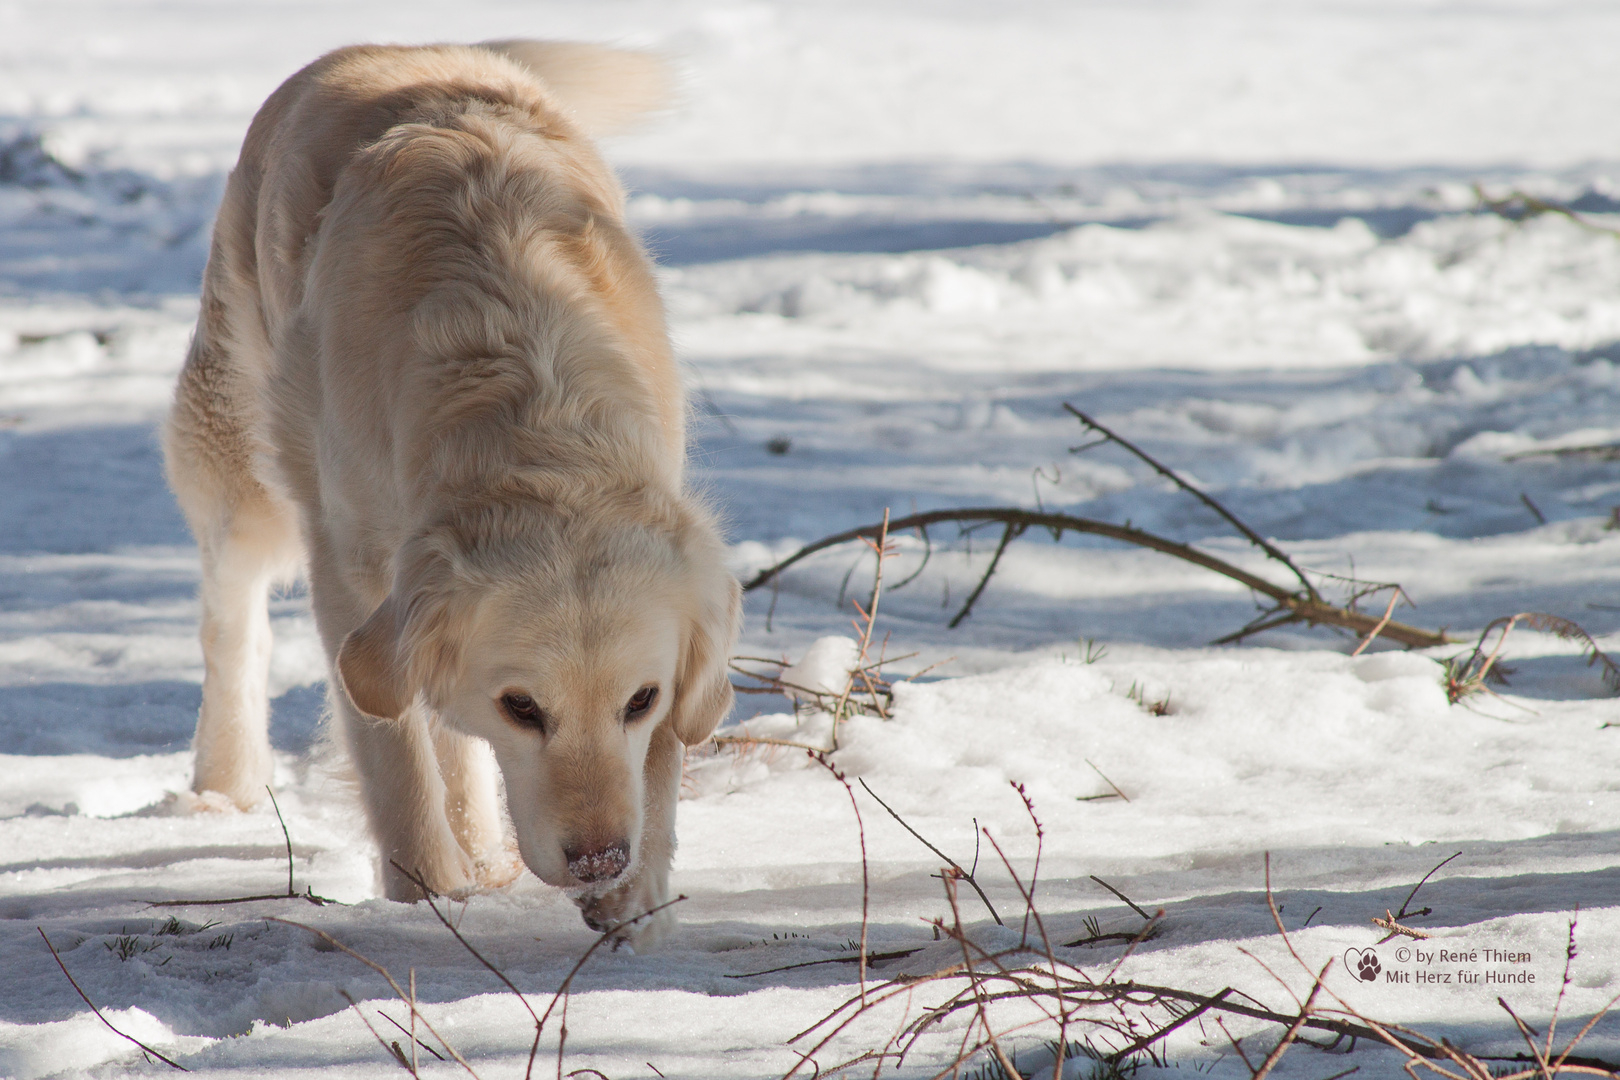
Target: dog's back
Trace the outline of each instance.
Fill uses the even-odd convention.
[[[608,321],[637,335],[639,351],[664,350],[662,317],[638,247],[623,231],[621,190],[585,134],[617,125],[659,103],[668,81],[655,57],[570,43],[502,42],[490,46],[354,47],[327,54],[292,77],[267,101],[250,128],[221,206],[204,291],[216,304],[203,318],[183,382],[171,437],[184,439],[193,424],[204,430],[215,455],[224,441],[241,446],[233,461],[266,460],[271,444],[260,408],[276,347],[283,347],[308,286],[316,236],[330,242],[344,212],[387,216],[387,228],[373,230],[368,285],[395,300],[394,312],[470,266],[452,266],[454,247],[434,246],[455,225],[443,216],[459,199],[447,186],[483,183],[482,220],[458,224],[480,246],[505,223],[514,243],[526,242],[539,227],[567,246],[549,266],[574,266],[601,300],[616,306]],[[345,171],[366,173],[351,187],[371,200],[370,207],[335,204]],[[201,383],[196,412],[189,416],[186,383]],[[526,167],[534,184],[497,190]],[[680,410],[668,411],[663,422],[679,437]],[[680,395],[664,385],[659,396],[672,404]],[[424,253],[437,257],[437,265],[423,265]]]

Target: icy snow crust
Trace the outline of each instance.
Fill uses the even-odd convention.
[[[154,434],[190,330],[213,207],[247,118],[279,79],[324,48],[354,40],[463,40],[523,34],[627,41],[671,50],[690,70],[681,104],[660,123],[609,146],[634,188],[630,213],[656,251],[696,401],[694,473],[728,518],[737,572],[752,573],[811,538],[916,508],[1037,503],[1187,539],[1260,574],[1286,574],[1117,450],[1093,449],[1060,404],[1071,400],[1177,467],[1316,571],[1401,583],[1418,606],[1397,616],[1465,636],[1515,610],[1554,611],[1620,647],[1620,465],[1558,450],[1620,441],[1620,239],[1620,169],[1612,136],[1620,89],[1610,70],[1620,16],[1604,5],[1000,5],[804,4],[428,5],[156,4],[82,1],[0,8],[0,972],[0,1076],[166,1073],[97,1021],[58,972],[36,926],[113,1024],[206,1076],[385,1076],[398,1071],[344,995],[391,1041],[407,1015],[375,974],[271,915],[309,922],[416,983],[428,1017],[489,1078],[520,1073],[532,1035],[526,1013],[424,910],[377,899],[372,857],[339,761],[320,741],[324,664],[302,591],[274,599],[273,738],[298,887],[343,901],[152,909],[146,902],[285,891],[285,848],[272,812],[221,812],[183,797],[199,686],[194,549],[164,484]],[[1509,640],[1510,687],[1449,706],[1437,661],[1460,650],[1360,655],[1328,631],[1274,632],[1236,649],[1206,646],[1256,613],[1244,589],[1164,556],[1093,541],[1025,536],[958,631],[944,628],[981,573],[996,536],[901,535],[887,592],[878,629],[909,671],[950,660],[897,692],[893,720],[851,720],[834,760],[980,877],[1004,917],[1022,909],[975,822],[1029,872],[1035,834],[1008,782],[1024,784],[1046,829],[1038,901],[1055,941],[1140,925],[1093,873],[1167,918],[1122,975],[1209,993],[1230,985],[1281,1008],[1292,1003],[1243,948],[1301,987],[1264,905],[1263,853],[1300,955],[1317,966],[1378,939],[1370,924],[1453,851],[1413,904],[1436,949],[1529,953],[1533,985],[1364,984],[1335,969],[1329,986],[1365,1012],[1495,1055],[1523,1049],[1495,996],[1545,1030],[1576,905],[1578,949],[1559,1030],[1570,1033],[1620,989],[1620,710],[1573,644],[1526,632]],[[694,751],[680,813],[681,930],[657,954],[598,953],[574,984],[565,1072],[698,1078],[782,1076],[797,1060],[785,1041],[855,992],[853,964],[764,970],[849,955],[860,934],[861,860],[849,797],[797,750]],[[872,561],[853,548],[817,557],[751,598],[741,654],[796,661],[789,682],[835,688],[851,659],[849,598],[867,599]],[[545,1001],[593,938],[565,897],[530,877],[454,908],[461,930],[530,997]],[[929,971],[957,957],[922,921],[946,913],[933,857],[860,790],[871,879],[871,949],[924,951],[874,967],[874,978]],[[1218,1028],[1188,1024],[1162,1048],[1176,1075],[1248,1076]],[[828,720],[751,696],[724,732],[781,740],[824,740]],[[1400,1076],[1396,1055],[1363,1045],[1349,1059],[1296,1048],[1278,1076]],[[1473,181],[1571,202],[1587,221],[1473,214]],[[897,1016],[855,1025],[818,1059],[825,1067],[883,1041]],[[906,1075],[929,1076],[950,1058],[963,1029],[954,1021],[913,1052]],[[974,937],[992,948],[1016,942],[967,897]],[[1620,1059],[1620,1025],[1609,1019],[1581,1050]],[[1122,954],[1105,944],[1064,953],[1099,974]],[[1263,1052],[1276,1032],[1236,1017],[1227,1026]]]

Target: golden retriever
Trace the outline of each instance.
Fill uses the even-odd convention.
[[[331,707],[358,779],[388,898],[417,899],[408,871],[442,894],[502,883],[518,871],[508,851],[499,780],[522,861],[543,880],[572,891],[589,924],[645,946],[668,926],[667,916],[631,923],[666,900],[684,746],[704,741],[733,703],[726,667],[739,619],[739,591],[711,517],[684,481],[686,407],[648,259],[623,222],[623,192],[587,137],[659,103],[664,71],[651,56],[564,43],[500,42],[480,46],[356,47],[337,50],[291,76],[254,117],[216,222],[197,326],[164,436],[168,476],[202,552],[201,637],[206,665],[192,788],[251,806],[272,777],[267,728],[268,586],[306,565],[316,621],[331,664]]]

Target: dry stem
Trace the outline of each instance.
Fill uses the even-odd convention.
[[[1563,639],[1581,642],[1588,659],[1588,666],[1601,665],[1603,682],[1611,692],[1620,693],[1620,666],[1604,652],[1586,630],[1570,619],[1544,612],[1523,612],[1495,619],[1486,626],[1470,653],[1446,661],[1448,699],[1454,703],[1469,695],[1486,689],[1487,680],[1505,681],[1497,664],[1508,637],[1516,626],[1522,624],[1532,629],[1553,634]],[[1487,654],[1485,646],[1494,632],[1498,634],[1494,645]]]
[[[863,1010],[866,1005],[866,983],[868,956],[868,917],[870,892],[867,851],[864,833],[864,822],[851,786],[844,773],[835,766],[823,752],[811,751],[809,756],[833,775],[845,788],[856,817],[860,844],[862,877],[862,914],[859,947],[859,972],[860,1000]]]
[[[910,834],[936,855],[945,860],[951,870],[961,879],[967,881],[977,894],[991,916],[998,925],[1005,925],[995,908],[977,881],[973,872],[966,871],[954,860],[920,834],[866,784],[865,779],[860,779],[861,787]]]
[[[888,537],[890,512],[886,507],[876,540],[867,542],[876,555],[873,588],[868,610],[863,610],[857,602],[856,609],[863,616],[856,625],[861,634],[855,668],[849,673],[833,713],[832,746],[837,749],[837,725],[845,715],[845,709],[857,675],[863,679],[880,717],[886,718],[886,713],[878,699],[878,695],[869,676],[864,670],[882,592],[883,564],[891,555]]]
[[[115,1034],[139,1047],[142,1051],[155,1057],[177,1071],[191,1071],[160,1052],[114,1026],[88,996],[69,972],[57,951],[41,927],[35,928],[46,944],[54,959],[78,995],[92,1010],[100,1021]]]

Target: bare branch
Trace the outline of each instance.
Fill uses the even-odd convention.
[[[269,916],[267,921],[280,923],[310,932],[340,951],[358,961],[378,974],[384,979],[402,1003],[406,1004],[413,1016],[421,1019],[425,1029],[436,1038],[467,1073],[478,1080],[478,1074],[459,1052],[437,1031],[417,1007],[414,998],[397,981],[385,967],[348,946],[326,931],[296,921]]]
[[[962,879],[967,881],[977,894],[994,920],[999,925],[1005,925],[972,873],[967,871],[913,828],[892,808],[871,789],[862,777],[860,781],[862,788],[909,833],[931,851],[946,862]]]
[[[1404,900],[1398,912],[1393,918],[1405,918],[1412,915],[1429,913],[1427,909],[1421,912],[1412,912],[1408,911],[1408,905],[1427,881],[1444,866],[1456,858],[1461,856],[1463,852],[1459,850],[1437,864],[1418,882]]]
[[[1390,932],[1376,943],[1382,944],[1398,936],[1405,936],[1417,940],[1426,940],[1434,937],[1431,933],[1402,925],[1397,921],[1395,916],[1386,909],[1385,918],[1373,917],[1370,921],[1381,928]]]
[[[864,822],[851,786],[844,773],[833,764],[824,752],[812,751],[809,756],[833,775],[845,789],[856,817],[860,844],[862,877],[862,913],[858,959],[861,1008],[866,1008],[866,981],[868,957],[868,937],[869,879],[867,849],[864,832]]]
[[[996,570],[1007,547],[1014,538],[1022,533],[1023,527],[1015,523],[1008,523],[1005,528],[1001,539],[986,570],[962,607],[947,625],[954,630],[970,613],[974,605]]]
[[[66,967],[59,954],[41,927],[36,926],[37,931],[46,944],[57,964],[78,995],[91,1009],[102,1023],[115,1034],[139,1047],[142,1051],[155,1057],[177,1071],[191,1071],[145,1043],[122,1031],[112,1024],[78,984]]]
[[[1121,900],[1146,921],[1153,921],[1152,917],[1122,892],[1096,875],[1090,875],[1091,880],[1102,886]]]

